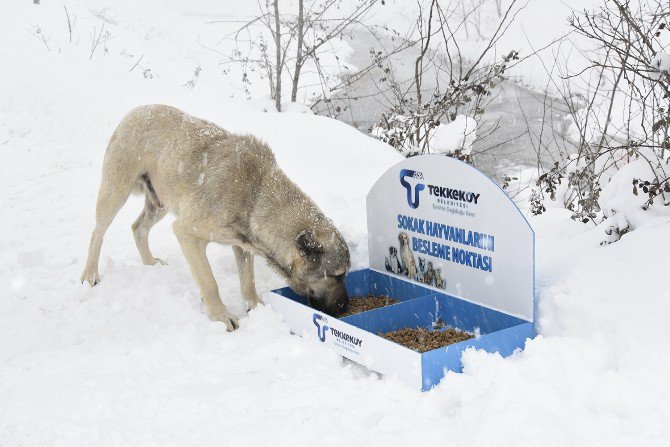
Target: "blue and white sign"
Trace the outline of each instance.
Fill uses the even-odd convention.
[[[531,227],[516,206],[494,182],[474,168],[455,159],[437,155],[426,155],[407,159],[388,170],[374,185],[367,198],[370,268],[402,276],[456,297],[532,321],[534,297],[534,235]]]

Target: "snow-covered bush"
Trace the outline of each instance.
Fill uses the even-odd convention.
[[[472,118],[461,114],[456,116],[454,120],[448,123],[441,123],[434,129],[429,146],[434,152],[466,157],[470,155],[474,141],[476,140],[476,134],[477,122]]]
[[[670,6],[665,1],[637,2],[610,0],[595,10],[572,15],[570,26],[590,47],[579,50],[589,52],[589,65],[564,74],[567,101],[571,122],[566,133],[569,143],[553,167],[539,176],[533,204],[533,213],[543,212],[545,198],[558,201],[573,213],[573,220],[598,224],[604,220],[609,242],[616,240],[622,234],[635,228],[642,220],[641,215],[654,206],[662,207],[670,205],[670,65],[670,32],[667,19],[670,15]],[[576,96],[570,93],[578,82],[585,96]]]
[[[414,119],[400,113],[392,112],[387,115],[383,113],[380,121],[377,126],[371,129],[371,135],[390,145],[395,148],[401,153],[406,156],[412,152],[414,148],[411,142],[411,136],[415,133]]]
[[[518,53],[512,51],[499,63],[472,71],[459,82],[452,81],[444,92],[440,91],[439,87],[433,92],[429,101],[422,104],[420,97],[406,94],[397,97],[397,103],[388,113],[383,114],[379,122],[370,130],[373,136],[391,145],[406,156],[428,153],[440,153],[458,158],[472,164],[471,152],[472,146],[476,140],[477,119],[485,113],[485,102],[491,95],[492,89],[503,79],[507,64],[518,58]],[[400,91],[397,85],[392,87],[396,92]]]
[[[599,205],[604,215],[604,219],[601,225],[604,229],[607,236],[603,243],[609,243],[614,242],[627,232],[638,228],[655,217],[662,216],[670,217],[670,208],[666,199],[664,206],[650,207],[650,195],[653,188],[652,183],[641,179],[650,178],[658,178],[660,170],[649,164],[646,160],[641,159],[630,163],[614,174],[608,184],[602,190],[599,200]]]
[[[473,118],[462,115],[457,115],[452,122],[445,123],[437,122],[429,133],[429,140],[424,153],[442,154],[469,161],[473,143],[476,139],[476,133],[477,123]],[[380,125],[372,129],[371,134],[377,138],[396,148],[405,156],[415,155],[417,151],[412,139],[416,132],[415,119],[401,114],[394,114],[390,116],[382,115]]]
[[[504,33],[513,19],[516,1],[511,2],[502,15],[487,45],[477,53],[466,56],[462,53],[455,33],[468,21],[469,14],[461,17],[453,14],[452,5],[442,5],[436,0],[432,0],[417,11],[415,45],[417,56],[414,62],[413,79],[397,79],[392,65],[383,66],[385,74],[380,80],[384,87],[384,96],[391,98],[391,105],[371,131],[374,136],[391,145],[406,156],[428,153],[440,153],[472,163],[471,150],[476,138],[477,120],[483,115],[492,95],[492,91],[505,77],[505,71],[515,61],[519,59],[518,52],[510,51],[501,57],[493,55],[494,44]],[[424,77],[436,77],[434,87],[427,89],[424,85]],[[481,8],[479,3],[474,10]]]

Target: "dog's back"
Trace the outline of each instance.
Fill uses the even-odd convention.
[[[208,121],[191,116],[175,108],[164,105],[150,105],[136,108],[126,115],[113,134],[106,152],[103,171],[118,183],[124,184],[131,180],[153,190],[163,206],[178,214],[189,213],[193,219],[203,220],[217,213],[217,226],[228,224],[239,218],[233,210],[250,210],[238,205],[253,202],[253,187],[261,184],[265,175],[277,172],[274,155],[267,145],[253,136],[233,134]],[[206,202],[200,199],[207,196]]]

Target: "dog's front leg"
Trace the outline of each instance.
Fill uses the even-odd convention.
[[[193,275],[200,289],[202,299],[207,309],[210,319],[216,321],[220,321],[226,324],[228,331],[232,331],[239,326],[237,318],[229,312],[225,305],[221,301],[217,284],[214,277],[206,255],[206,246],[209,241],[194,235],[180,225],[179,226],[179,219],[174,222],[173,228],[182,250],[190,266]]]
[[[254,309],[260,301],[256,292],[254,274],[254,263],[253,254],[245,250],[238,246],[234,245],[233,249],[237,265],[239,278],[240,282],[241,292],[246,304],[248,310]]]

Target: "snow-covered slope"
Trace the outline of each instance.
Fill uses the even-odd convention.
[[[611,246],[599,247],[600,235],[570,221],[567,213],[555,209],[531,221],[537,233],[540,336],[511,358],[471,351],[464,356],[465,374],[451,374],[433,391],[421,394],[405,387],[391,377],[381,379],[321,348],[318,343],[291,335],[278,314],[265,306],[253,311],[233,334],[207,319],[185,261],[165,218],[151,233],[152,248],[169,266],[141,266],[129,227],[142,207],[139,198],[131,198],[107,233],[101,259],[102,284],[92,289],[78,282],[90,234],[104,147],[116,123],[134,105],[158,102],[172,104],[238,132],[252,132],[268,141],[285,171],[309,193],[342,230],[351,247],[355,266],[366,263],[364,196],[380,174],[400,158],[392,149],[334,120],[303,114],[263,114],[247,103],[229,99],[234,79],[198,83],[193,90],[183,86],[190,62],[165,56],[163,34],[175,34],[183,20],[155,3],[140,8],[133,2],[68,3],[69,12],[78,16],[80,45],[69,45],[62,5],[44,1],[37,7],[28,2],[3,4],[0,24],[0,211],[0,446],[43,445],[381,445],[666,445],[670,437],[670,384],[670,351],[665,322],[670,309],[665,252],[670,252],[670,222],[661,218],[639,228]],[[242,306],[230,247],[211,247],[210,255],[224,301],[241,316]],[[110,41],[108,54],[89,57],[87,21],[102,11],[115,11],[117,35],[126,35],[123,45]],[[121,54],[136,54],[139,47],[162,62],[159,76],[148,80]],[[260,260],[255,269],[261,294],[282,283]],[[31,31],[36,24],[48,34],[51,51]],[[197,59],[197,47],[184,43],[181,52]],[[162,19],[165,33],[155,31]]]

